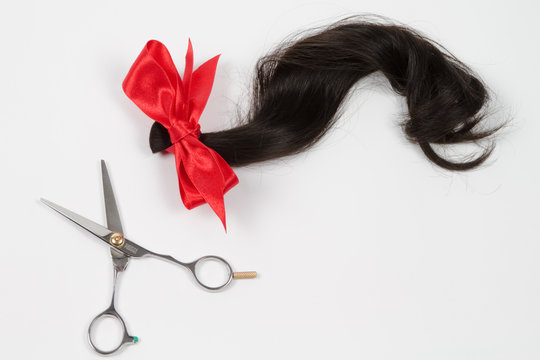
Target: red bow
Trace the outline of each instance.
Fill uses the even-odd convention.
[[[215,75],[219,55],[209,60],[193,72],[193,48],[189,40],[184,75],[181,79],[168,51],[162,43],[151,39],[146,45],[132,66],[123,83],[123,89],[127,96],[148,116],[161,124],[168,130],[172,144],[167,150],[175,155],[181,197],[186,208],[191,209],[207,202],[221,220],[226,230],[225,210],[223,195],[239,182],[232,169],[219,154],[199,141],[200,127],[198,123],[211,91]]]

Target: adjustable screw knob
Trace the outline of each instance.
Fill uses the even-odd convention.
[[[114,246],[120,248],[125,244],[125,239],[123,235],[119,233],[113,233],[110,237],[110,243]]]

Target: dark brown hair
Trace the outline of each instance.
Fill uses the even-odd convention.
[[[387,78],[393,90],[406,98],[409,113],[402,125],[409,140],[418,144],[429,159],[441,167],[452,170],[467,170],[482,164],[493,150],[493,143],[471,160],[460,162],[448,160],[434,151],[433,144],[452,144],[478,141],[494,133],[498,129],[481,129],[479,125],[484,116],[482,111],[488,99],[488,93],[484,84],[471,70],[442,47],[411,29],[402,25],[387,24],[350,17],[279,47],[257,62],[252,102],[246,119],[237,126],[227,130],[201,134],[200,141],[216,151],[232,166],[241,166],[298,153],[308,148],[318,141],[336,121],[336,113],[353,85],[360,79],[379,71]],[[167,130],[156,121],[151,130],[150,145],[153,152],[162,151],[171,145]]]

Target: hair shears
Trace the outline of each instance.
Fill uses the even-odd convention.
[[[186,268],[193,276],[197,283],[205,289],[211,291],[218,291],[230,285],[233,279],[239,279],[256,278],[256,272],[233,272],[231,265],[222,258],[214,255],[204,256],[192,262],[182,262],[169,255],[155,253],[125,238],[109,176],[105,163],[102,159],[101,164],[104,196],[106,212],[107,228],[52,202],[42,198],[41,201],[51,208],[91,233],[101,240],[110,247],[114,272],[112,298],[109,307],[94,318],[88,327],[88,339],[93,349],[100,354],[105,355],[114,353],[127,344],[133,344],[139,341],[137,337],[129,335],[124,321],[115,308],[115,294],[118,275],[125,270],[130,258],[153,257],[168,261]],[[117,319],[121,325],[123,332],[121,342],[114,349],[104,350],[97,347],[92,336],[92,329],[98,320],[105,317],[112,317]],[[207,261],[215,261],[221,263],[227,274],[222,284],[211,286],[203,281],[198,275],[197,271],[201,264]]]

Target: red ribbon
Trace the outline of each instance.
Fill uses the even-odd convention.
[[[219,55],[209,60],[193,72],[193,51],[191,41],[189,41],[183,80],[177,70],[166,47],[158,41],[151,40],[146,45],[132,66],[123,83],[123,89],[127,96],[147,115],[164,126],[168,131],[173,145],[166,150],[175,155],[181,197],[186,208],[191,209],[207,202],[221,220],[226,230],[224,194],[239,182],[232,169],[219,154],[199,141],[200,127],[198,123],[211,91],[215,75]]]

